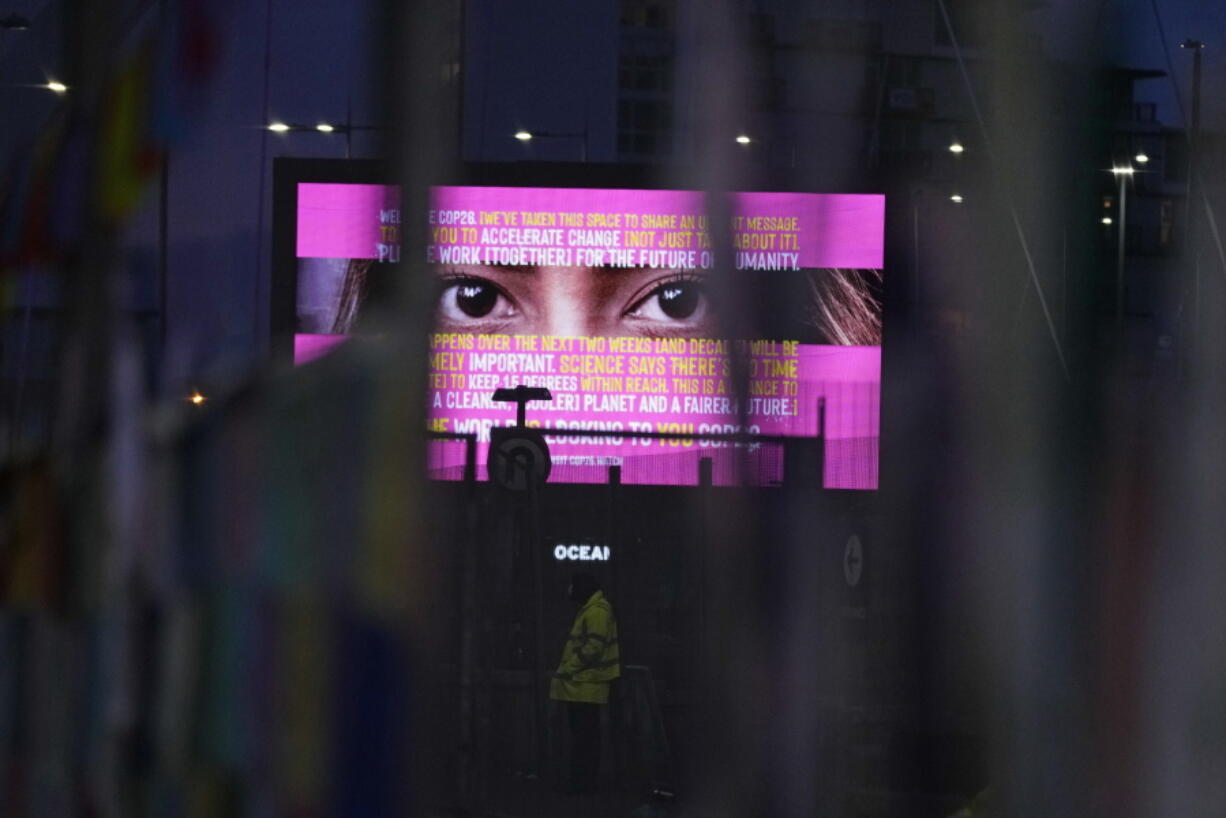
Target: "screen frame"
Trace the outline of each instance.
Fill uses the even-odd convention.
[[[399,184],[393,164],[382,160],[282,157],[273,160],[273,200],[270,278],[270,357],[276,366],[294,366],[294,340],[297,324],[297,287],[298,281],[297,234],[298,186],[304,183]],[[700,178],[693,169],[632,164],[511,162],[457,164],[455,176],[439,184],[482,187],[673,190],[702,190],[686,181]],[[881,356],[880,433],[877,456],[878,483],[874,489],[821,487],[823,491],[856,497],[863,501],[879,495],[886,486],[889,418],[892,409],[888,381],[890,336],[898,332],[897,292],[905,278],[884,276],[881,293],[882,327]],[[883,195],[882,270],[897,267],[900,261],[897,239],[890,227],[900,222],[898,210],[904,198],[877,184],[849,184],[850,180],[841,180],[838,193]],[[769,184],[743,186],[742,192],[816,193],[814,181],[795,174],[780,178],[772,174]],[[806,438],[796,438],[790,445],[803,445]],[[653,485],[642,488],[658,490],[669,486]]]

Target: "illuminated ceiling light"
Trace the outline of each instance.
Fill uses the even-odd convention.
[[[1149,159],[1148,155],[1143,152],[1138,152],[1134,158],[1135,161],[1139,164],[1144,164],[1148,163]]]
[[[335,127],[328,123],[321,123],[316,126],[316,130],[323,133],[331,133],[335,131]]]
[[[956,154],[960,154],[964,152],[965,148],[959,141],[956,140],[950,144],[948,149],[952,153]]]
[[[207,398],[198,391],[194,391],[192,395],[188,399],[192,404],[198,406],[202,405],[206,402]]]
[[[1101,223],[1105,225],[1110,225],[1113,223],[1113,219],[1109,216],[1105,216],[1101,218]]]
[[[1132,175],[1136,170],[1131,166],[1121,167],[1116,167],[1111,168],[1111,172],[1116,175]]]
[[[744,145],[750,144],[752,140],[748,135],[742,134],[735,137],[735,141],[739,144]]]
[[[950,201],[960,204],[964,201],[963,196],[958,193],[953,193],[950,197]]]
[[[58,94],[63,94],[68,90],[68,86],[61,82],[54,80],[46,82],[46,88]]]
[[[525,142],[529,141],[533,138],[533,134],[531,132],[524,130],[519,130],[514,134],[514,138],[520,141]]]
[[[288,132],[290,130],[290,126],[282,122],[272,122],[267,127],[268,130],[280,133]]]

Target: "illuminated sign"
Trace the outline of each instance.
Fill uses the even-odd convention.
[[[730,193],[725,224],[713,231],[703,193],[687,191],[485,187],[438,187],[427,212],[428,244],[403,253],[429,263],[438,297],[430,342],[429,425],[435,431],[476,435],[478,465],[485,463],[492,429],[515,422],[492,392],[521,385],[549,389],[554,401],[531,408],[529,424],[572,433],[547,437],[553,458],[553,482],[598,482],[616,465],[623,483],[695,484],[700,457],[710,459],[715,483],[736,482],[742,450],[723,442],[638,435],[741,433],[788,437],[816,437],[821,404],[825,405],[824,484],[830,488],[876,489],[881,369],[879,290],[884,243],[884,196],[855,194]],[[298,183],[296,246],[298,262],[296,359],[305,363],[349,332],[379,262],[401,257],[401,223],[397,188],[382,184]],[[749,283],[762,338],[724,339],[720,329],[741,305],[722,303],[708,280],[720,251]],[[429,471],[438,478],[458,476],[466,461],[462,444],[432,449]],[[748,451],[763,461],[755,479],[768,484],[783,479],[778,448]],[[744,390],[734,383],[734,359],[744,362]],[[722,252],[711,240],[716,231],[728,236]]]
[[[582,544],[559,544],[554,547],[553,554],[556,561],[592,561],[607,562],[610,558],[610,550],[609,546]]]

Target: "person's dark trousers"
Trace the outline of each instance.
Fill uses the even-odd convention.
[[[597,785],[601,748],[600,705],[592,703],[566,702],[571,741],[570,778],[569,783],[571,791],[580,792],[595,792]]]

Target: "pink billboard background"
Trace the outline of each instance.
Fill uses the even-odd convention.
[[[387,243],[383,239],[390,220],[382,214],[395,212],[397,225],[399,210],[399,190],[397,186],[365,184],[301,183],[298,188],[296,256],[301,258],[378,258],[378,245]]]
[[[712,458],[717,483],[735,483],[740,456],[747,455],[755,483],[783,480],[782,452],[772,444],[737,448],[703,441],[639,440],[616,435],[620,431],[703,434],[735,432],[808,438],[818,434],[818,401],[825,404],[825,485],[830,488],[873,489],[878,486],[880,348],[802,344],[780,338],[743,347],[752,374],[743,405],[737,403],[727,372],[729,348],[701,339],[596,338],[436,335],[431,351],[430,413],[432,429],[478,435],[481,476],[491,426],[513,424],[513,406],[491,402],[493,389],[524,384],[550,387],[555,401],[530,405],[530,425],[593,431],[586,437],[549,436],[555,466],[553,480],[595,482],[607,479],[607,466],[620,465],[624,483],[696,484],[699,458]],[[711,266],[701,192],[669,191],[442,187],[433,191],[427,259],[488,263],[625,266]],[[732,193],[730,227],[739,269],[882,268],[885,198],[874,195],[770,193]],[[399,212],[396,188],[376,185],[304,184],[299,187],[297,251],[300,258],[400,258]],[[464,445],[443,441],[432,446],[430,469],[437,478],[460,477],[465,459]],[[341,336],[301,335],[296,338],[296,360],[301,364],[327,352]],[[671,255],[661,264],[658,248],[666,245]]]
[[[881,269],[883,256],[884,196],[861,194],[732,193],[731,213],[742,222],[733,233],[758,236],[795,234],[799,268],[825,268]],[[588,220],[599,214],[633,214],[641,218],[653,216],[705,219],[704,194],[692,191],[474,187],[439,187],[434,190],[429,218],[432,232],[436,228],[457,228],[456,241],[431,240],[431,247],[460,246],[498,246],[496,242],[482,241],[482,228],[522,230],[535,229],[518,217],[512,225],[503,220],[481,223],[480,214],[569,213],[585,216],[583,228],[602,228]],[[399,240],[398,191],[394,186],[324,183],[306,183],[299,185],[297,255],[301,258],[377,258]],[[772,219],[796,221],[795,230],[769,230],[754,227],[754,220]],[[584,246],[570,242],[569,229],[554,224],[539,228],[563,230],[559,247]],[[475,226],[479,235],[475,241],[463,240],[458,228]],[[613,228],[623,235],[631,228],[624,223]],[[783,247],[764,250],[785,253]]]

